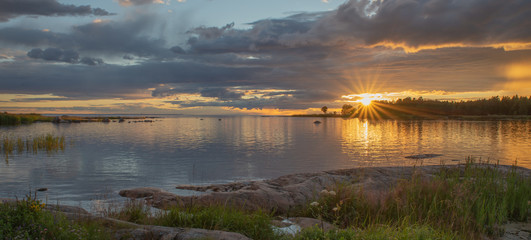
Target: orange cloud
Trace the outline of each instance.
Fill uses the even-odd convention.
[[[507,51],[526,50],[531,49],[531,43],[508,43],[486,44],[476,44],[456,43],[436,44],[432,45],[410,46],[405,43],[385,42],[379,42],[381,43],[374,44],[368,47],[385,47],[393,49],[403,49],[407,53],[415,53],[424,50],[432,50],[444,48],[465,47],[476,47],[483,48],[487,47],[494,48],[501,48]]]
[[[241,108],[223,107],[224,110],[227,110],[235,112],[247,114],[252,115],[256,115],[277,116],[289,116],[293,115],[304,114],[315,113],[317,109],[311,109],[313,108],[300,110],[288,109],[281,109],[265,108],[261,109],[255,108],[249,109],[245,108]]]

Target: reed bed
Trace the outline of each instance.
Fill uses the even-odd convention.
[[[0,152],[7,158],[15,153],[15,150],[19,154],[25,152],[29,153],[36,154],[40,152],[52,153],[60,151],[64,151],[65,145],[65,136],[56,136],[52,134],[42,134],[44,135],[39,135],[32,138],[26,138],[26,139],[19,137],[16,138],[11,136],[3,136],[1,140],[0,148]]]

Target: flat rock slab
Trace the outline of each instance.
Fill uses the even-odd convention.
[[[380,167],[358,168],[312,173],[293,174],[270,180],[241,182],[203,186],[184,185],[177,188],[197,191],[201,195],[193,196],[181,196],[154,188],[138,188],[119,191],[121,196],[132,198],[145,198],[149,204],[155,207],[164,209],[173,206],[187,207],[201,205],[207,206],[215,204],[234,205],[248,209],[264,209],[275,211],[280,214],[288,212],[291,208],[305,204],[314,199],[321,190],[325,189],[329,190],[336,184],[350,184],[362,188],[367,193],[376,193],[390,190],[399,180],[410,179],[413,174],[419,174],[424,177],[431,178],[443,168],[462,168],[462,165],[444,166],[434,166],[410,167]],[[531,170],[523,168],[517,170],[527,176],[530,175]],[[512,166],[496,166],[502,171],[509,171]],[[487,168],[494,165],[482,165]]]
[[[499,239],[506,240],[530,240],[531,238],[531,222],[529,221],[525,223],[514,222],[510,223],[504,225],[505,232],[503,236]]]

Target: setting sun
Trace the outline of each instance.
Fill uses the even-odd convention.
[[[362,98],[364,99],[360,99],[359,102],[365,106],[369,106],[371,103],[373,99],[369,98]]]

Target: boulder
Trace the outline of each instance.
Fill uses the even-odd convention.
[[[140,198],[151,197],[155,194],[162,192],[163,192],[163,190],[159,188],[149,187],[140,187],[142,188],[137,188],[125,190],[121,190],[119,193],[120,196],[125,197],[132,199],[136,199]]]

